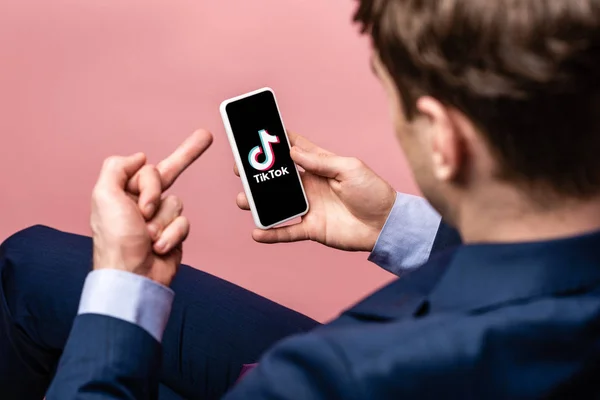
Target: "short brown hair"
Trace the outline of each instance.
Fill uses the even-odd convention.
[[[361,0],[353,20],[362,24],[362,31],[371,35],[374,47],[401,94],[407,116],[412,119],[416,114],[415,104],[418,96],[429,95],[467,115],[480,130],[498,159],[502,178],[552,190],[559,195],[587,197],[600,193],[600,0]]]

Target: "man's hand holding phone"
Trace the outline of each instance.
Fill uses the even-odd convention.
[[[253,230],[253,237],[256,241],[264,243],[274,243],[312,240],[334,248],[350,251],[371,251],[395,202],[396,192],[389,184],[358,159],[339,156],[321,148],[300,135],[287,132],[292,146],[291,155],[294,162],[305,170],[301,173],[303,183],[310,206],[309,212],[303,216],[301,223],[265,230],[257,229]],[[243,192],[238,194],[236,202],[241,209],[250,210],[246,196]],[[234,171],[239,177],[239,172],[234,165]]]

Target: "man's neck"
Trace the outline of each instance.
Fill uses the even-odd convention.
[[[458,214],[457,225],[465,243],[525,242],[549,240],[579,235],[600,230],[600,197],[583,200],[564,199],[556,201],[551,205],[540,206],[516,192],[509,189],[498,188],[479,196],[471,196]]]

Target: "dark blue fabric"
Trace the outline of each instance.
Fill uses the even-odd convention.
[[[156,399],[158,394],[161,348],[159,343],[149,334],[141,328],[133,324],[115,318],[99,315],[88,314],[76,316],[71,332],[58,366],[56,375],[46,395],[46,400],[81,399]]]
[[[84,280],[91,268],[92,256],[92,243],[88,237],[64,233],[43,226],[37,226],[22,231],[8,239],[0,246],[0,400],[42,399],[50,383],[74,321]],[[284,337],[313,329],[318,323],[311,319],[223,280],[187,266],[182,266],[172,285],[176,293],[172,312],[163,338],[160,400],[174,400],[180,398],[207,399],[219,398],[237,379],[243,364],[255,362],[265,350]],[[123,321],[107,322],[104,317],[92,318],[80,316],[74,330],[72,356],[87,351],[114,352],[113,357],[121,356],[126,363],[133,352],[107,346],[109,337],[122,344],[135,339],[146,341],[144,331]],[[80,377],[102,367],[100,356],[98,365],[80,364],[88,370],[79,372],[75,358],[67,373]],[[145,356],[149,363],[154,362],[152,345],[144,344],[148,351]],[[142,372],[131,370],[132,375]],[[61,400],[69,397],[58,396]]]
[[[100,316],[79,316],[72,329],[85,276],[91,270],[92,244],[89,238],[57,231],[46,227],[36,226],[15,234],[0,246],[0,399],[41,399],[49,385],[72,328],[71,336],[63,357],[63,366],[49,398],[69,399],[76,390],[86,390],[85,398],[95,398],[90,392],[98,392],[96,399],[111,393],[118,398],[152,398],[158,378],[152,376],[152,366],[158,362],[157,343],[144,331],[126,322]],[[243,364],[255,362],[265,350],[281,339],[294,334],[311,330],[320,324],[304,316],[227,282],[187,266],[183,266],[171,286],[176,292],[172,313],[163,338],[161,384],[158,390],[160,400],[174,400],[183,398],[206,399],[219,398],[237,379]],[[452,243],[442,236],[435,243]],[[440,230],[439,235],[445,236],[452,230]],[[428,277],[422,285],[429,285]],[[148,380],[140,379],[146,373]]]
[[[443,221],[441,221],[433,244],[431,254],[437,254],[449,249],[456,247],[462,243],[462,240],[458,231],[454,228],[447,224]]]
[[[535,243],[463,246],[436,255],[424,266],[381,290],[347,311],[338,319],[307,334],[284,340],[262,358],[257,368],[251,372],[226,396],[227,400],[250,399],[443,399],[600,398],[600,296],[600,232],[575,238]]]

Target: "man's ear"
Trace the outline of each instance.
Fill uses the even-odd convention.
[[[459,174],[462,167],[463,159],[463,141],[452,116],[450,109],[434,98],[429,96],[425,96],[418,99],[416,105],[420,115],[427,119],[429,135],[428,140],[430,141],[431,151],[432,172],[437,179],[441,181],[451,181],[456,179]]]

